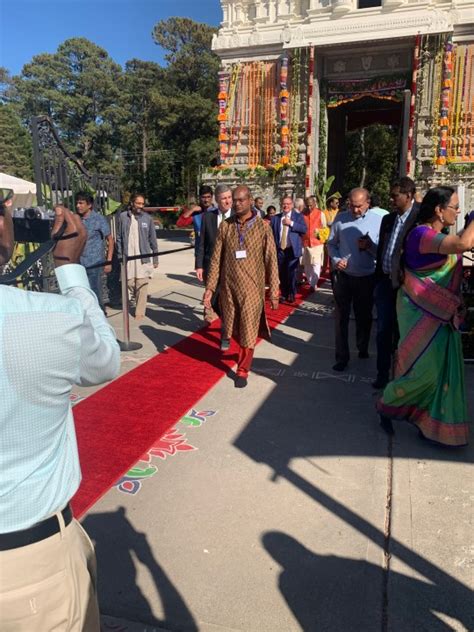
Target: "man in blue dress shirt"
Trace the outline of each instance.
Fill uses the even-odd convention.
[[[369,357],[368,349],[372,322],[373,297],[375,281],[375,258],[382,218],[369,210],[369,194],[366,189],[356,188],[349,193],[349,211],[339,212],[332,226],[328,246],[332,267],[335,272],[333,289],[335,302],[336,354],[336,363],[332,368],[337,371],[344,371],[350,359],[348,331],[351,308],[353,304],[356,323],[356,342],[360,358],[365,359]]]
[[[95,556],[93,547],[83,528],[72,516],[69,501],[78,489],[81,475],[70,397],[72,384],[95,385],[117,377],[120,365],[119,349],[113,331],[107,322],[89,285],[85,269],[78,263],[88,234],[79,217],[58,206],[53,233],[67,221],[66,235],[78,235],[58,242],[54,252],[57,279],[62,295],[30,292],[0,284],[0,580],[0,631],[5,632],[46,632],[51,630],[99,632],[100,624],[96,593]],[[0,218],[0,266],[10,259],[13,242],[11,218],[7,209]]]
[[[91,267],[112,260],[114,249],[114,242],[109,223],[104,215],[93,210],[93,196],[86,192],[80,192],[75,195],[76,203],[76,211],[80,216],[86,228],[88,236],[87,241],[81,256],[80,263],[86,268],[87,274],[91,288],[96,295],[100,306],[105,312],[103,297],[103,274],[109,274],[112,270],[112,263],[98,267]],[[105,242],[107,245],[107,255],[105,249]]]

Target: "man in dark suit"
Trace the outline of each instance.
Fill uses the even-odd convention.
[[[232,212],[232,192],[229,186],[224,184],[219,184],[215,190],[215,197],[217,205],[217,209],[212,210],[205,212],[202,216],[199,244],[196,251],[195,264],[195,269],[197,277],[200,281],[206,283],[210,263],[219,227],[221,223],[231,216]],[[219,315],[218,299],[219,295],[218,290],[213,294],[212,307],[211,314],[205,314],[206,320],[213,320],[212,316]],[[221,339],[221,350],[228,350],[231,342],[227,339]]]
[[[400,281],[401,265],[400,261],[404,239],[415,223],[420,205],[415,202],[416,187],[414,181],[408,177],[403,177],[393,183],[391,187],[391,198],[394,211],[383,217],[381,225],[377,249],[376,282],[374,297],[377,310],[377,334],[376,338],[377,352],[377,378],[372,384],[374,388],[381,389],[388,383],[393,353],[397,346],[399,336],[396,312],[396,299]]]
[[[301,214],[294,209],[293,201],[291,197],[285,197],[282,201],[282,213],[273,217],[271,221],[271,226],[274,236],[277,249],[279,272],[281,294],[280,301],[287,300],[290,304],[295,301],[297,273],[299,264],[299,259],[302,253],[302,236],[307,232],[306,224]]]

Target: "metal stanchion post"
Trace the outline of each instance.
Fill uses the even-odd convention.
[[[119,346],[121,351],[134,351],[142,348],[143,344],[130,341],[129,305],[128,290],[127,260],[127,256],[123,252],[121,263],[122,308],[123,314],[123,321],[124,341],[118,341]]]

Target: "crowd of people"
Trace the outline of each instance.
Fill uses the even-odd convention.
[[[214,193],[210,187],[202,187],[199,207],[186,209],[178,225],[194,225],[197,232],[195,274],[205,285],[203,301],[209,321],[218,314],[222,321],[221,349],[225,352],[233,335],[239,346],[235,387],[246,387],[257,338],[270,336],[264,307],[267,296],[274,311],[281,302],[294,303],[301,264],[310,291],[317,288],[326,251],[330,266],[335,305],[335,371],[344,371],[350,361],[349,320],[354,309],[358,358],[368,360],[374,302],[377,314],[377,377],[372,386],[379,390],[377,406],[383,430],[393,433],[393,419],[408,420],[417,427],[422,438],[447,446],[467,445],[468,433],[462,349],[457,329],[462,319],[461,301],[462,253],[474,248],[474,220],[457,236],[452,229],[460,212],[457,192],[448,186],[431,188],[418,204],[414,181],[403,177],[391,185],[392,213],[380,208],[380,202],[364,188],[353,188],[340,211],[338,197],[330,198],[327,209],[319,209],[313,196],[304,201],[284,196],[279,214],[273,206],[263,218],[263,199],[253,199],[249,187],[219,185]],[[107,272],[115,245],[106,222],[94,212],[91,197],[84,193],[77,196],[75,214],[61,206],[57,207],[53,235],[66,228],[53,250],[60,295],[35,293],[0,284],[0,398],[2,405],[0,412],[0,497],[0,597],[2,604],[2,630],[16,632],[64,628],[99,632],[100,624],[95,585],[95,554],[86,533],[72,515],[69,502],[80,484],[80,467],[69,394],[73,384],[94,385],[117,377],[120,365],[118,344],[101,308],[99,269]],[[145,197],[137,193],[120,216],[117,233],[117,252],[136,259],[127,262],[129,290],[136,295],[136,317],[144,317],[148,279],[158,263],[155,228],[151,219],[144,211]],[[13,251],[13,221],[7,208],[0,213],[0,266],[8,263]]]
[[[377,377],[371,385],[381,394],[377,403],[382,429],[393,434],[392,419],[405,419],[416,425],[422,438],[444,445],[461,446],[467,444],[466,402],[463,383],[463,359],[460,338],[457,330],[461,305],[460,286],[462,267],[461,254],[474,246],[474,221],[459,235],[448,234],[460,212],[457,193],[450,187],[432,188],[421,200],[412,179],[403,177],[393,183],[390,190],[391,212],[380,207],[380,197],[363,188],[352,189],[341,209],[339,195],[328,198],[326,209],[318,209],[316,198],[311,196],[304,200],[286,195],[281,201],[280,213],[273,204],[263,213],[263,198],[253,199],[248,187],[240,186],[233,190],[227,185],[218,185],[215,192],[216,206],[193,211],[195,217],[201,215],[201,229],[196,254],[196,274],[205,285],[204,304],[208,314],[222,317],[221,350],[227,350],[232,334],[240,345],[235,387],[246,386],[257,337],[269,337],[264,308],[266,287],[273,310],[281,302],[294,303],[297,285],[304,277],[308,293],[316,290],[324,263],[328,262],[335,307],[335,372],[345,372],[350,360],[349,326],[352,311],[355,319],[355,340],[359,359],[368,360],[374,309],[377,317],[376,348]]]
[[[220,348],[228,351],[232,335],[240,345],[235,387],[246,387],[257,337],[270,337],[264,310],[266,291],[275,310],[282,301],[294,305],[298,283],[309,293],[316,290],[324,269],[330,278],[335,306],[335,372],[344,372],[350,361],[349,326],[352,312],[355,319],[355,341],[359,359],[367,361],[374,314],[376,318],[376,377],[373,388],[384,393],[377,404],[383,429],[393,433],[392,419],[405,418],[416,424],[422,437],[447,445],[464,445],[467,441],[465,404],[453,405],[451,398],[463,403],[462,354],[456,329],[457,313],[446,313],[447,306],[460,308],[460,253],[474,246],[470,241],[471,227],[458,237],[444,233],[455,223],[459,208],[456,192],[448,187],[432,188],[423,199],[417,194],[415,183],[408,176],[393,182],[390,192],[391,212],[381,207],[380,197],[362,188],[354,188],[343,200],[338,193],[328,198],[325,209],[320,209],[314,196],[305,199],[283,196],[279,209],[273,204],[264,209],[264,197],[253,197],[248,187],[219,184],[214,191],[208,184],[200,187],[198,203],[186,206],[177,221],[177,226],[195,228],[195,273],[205,286],[204,319],[210,323],[220,316],[222,325]],[[135,303],[135,318],[140,321],[145,315],[148,282],[158,264],[158,248],[153,220],[144,210],[145,196],[136,193],[118,219],[116,252],[132,258],[127,264],[129,297]],[[102,275],[109,272],[115,245],[106,218],[93,210],[93,198],[85,192],[76,195],[76,209],[89,235],[80,261],[86,267],[90,285],[102,309]],[[431,355],[422,380],[432,373],[429,385],[413,380]],[[436,214],[442,214],[442,222],[436,220]],[[440,287],[449,276],[449,285]],[[443,274],[449,263],[449,275]]]

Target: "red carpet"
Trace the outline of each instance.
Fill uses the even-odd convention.
[[[74,414],[83,479],[81,485],[72,502],[75,515],[81,516],[123,475],[130,469],[158,438],[165,433],[235,365],[237,358],[237,345],[233,341],[229,352],[223,354],[218,347],[220,335],[218,322],[209,327],[204,328],[184,339],[174,346],[127,373],[74,407]],[[295,307],[283,303],[275,313],[268,308],[267,314],[270,327],[274,328],[291,314]],[[304,299],[305,294],[297,297],[297,305]]]

